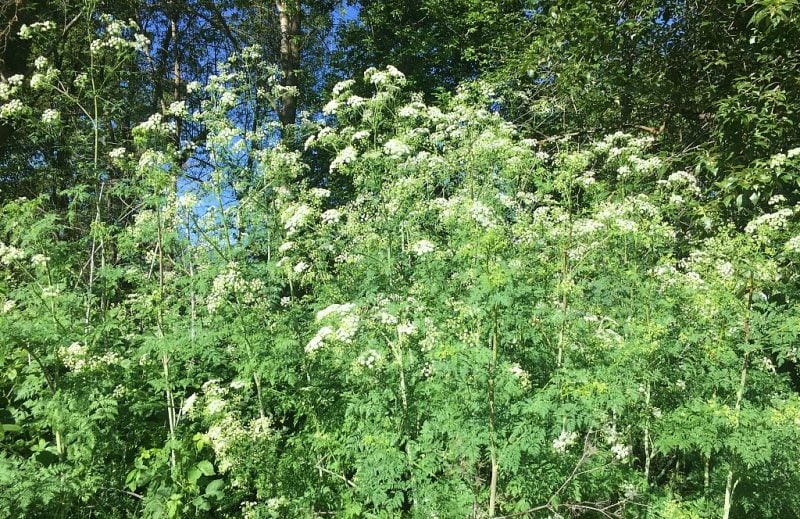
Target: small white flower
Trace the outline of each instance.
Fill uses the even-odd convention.
[[[354,142],[367,138],[371,135],[371,132],[367,130],[361,130],[354,133],[351,138],[351,141]]]
[[[46,266],[50,258],[42,254],[36,254],[31,257],[31,264],[34,268]]]
[[[126,154],[126,149],[123,147],[118,147],[113,149],[108,153],[109,157],[113,160],[118,160],[123,158]]]
[[[787,241],[784,246],[789,252],[800,253],[800,235],[796,235]]]
[[[769,201],[768,199],[768,204],[774,206],[786,201],[786,199],[784,195],[778,194],[770,197]]]
[[[41,70],[47,67],[48,65],[48,60],[46,57],[42,56],[38,56],[35,60],[34,62],[34,66],[37,70]]]
[[[206,409],[207,413],[211,415],[219,413],[225,409],[226,403],[225,401],[219,398],[214,398],[206,402]]]
[[[16,117],[22,114],[26,111],[26,107],[23,104],[19,99],[12,99],[12,100],[0,106],[0,119],[11,119]]]
[[[509,371],[513,376],[517,378],[519,382],[522,387],[527,387],[529,384],[529,375],[518,363],[514,363],[509,367]]]
[[[341,213],[336,209],[329,209],[322,213],[321,218],[323,224],[331,224],[338,223],[341,217]]]
[[[284,227],[288,234],[292,234],[305,224],[312,212],[311,208],[304,204],[293,206],[286,209],[282,215],[285,223]]]
[[[350,343],[358,330],[360,321],[359,315],[353,314],[348,314],[343,317],[335,335],[337,340],[346,343]]]
[[[369,351],[364,352],[358,357],[357,362],[360,365],[368,369],[372,369],[381,359],[381,355],[374,349],[367,350]]]
[[[350,79],[338,82],[332,89],[332,93],[334,96],[338,96],[351,87],[355,84],[355,80]]]
[[[186,398],[181,408],[181,415],[187,415],[191,411],[197,398],[197,394],[193,392],[193,394]]]
[[[201,84],[197,81],[192,81],[186,85],[186,92],[189,93],[193,93],[200,90],[201,86]]]
[[[334,115],[338,109],[339,109],[340,105],[339,101],[335,100],[330,100],[322,109],[323,114],[328,115]]]
[[[234,93],[229,91],[225,91],[219,99],[219,103],[220,107],[225,108],[229,108],[233,107],[236,103],[237,99]]]
[[[312,188],[311,191],[312,196],[322,199],[330,197],[331,193],[330,190],[322,188]]]
[[[279,247],[279,252],[284,253],[288,251],[293,248],[294,244],[294,242],[290,241],[289,241],[282,243]]]
[[[331,172],[337,169],[342,165],[350,163],[356,160],[358,154],[355,148],[351,146],[347,146],[342,150],[332,162],[329,168]]]
[[[554,439],[552,445],[553,449],[557,452],[562,453],[575,443],[578,437],[577,433],[573,431],[572,432],[562,431],[558,438]]]
[[[316,136],[312,134],[312,135],[307,138],[304,144],[304,150],[308,150],[313,144],[316,139]]]
[[[418,241],[411,246],[411,249],[416,255],[421,256],[432,252],[435,250],[435,246],[432,242],[423,239]]]
[[[8,313],[16,307],[16,301],[12,300],[5,300],[0,310],[0,314],[6,314]]]
[[[365,99],[357,95],[351,95],[347,100],[347,105],[353,107],[357,107],[361,105],[365,102]]]
[[[334,331],[330,326],[323,326],[317,333],[308,343],[304,349],[305,353],[312,353],[322,347],[324,339]]]
[[[343,304],[332,304],[325,308],[317,312],[315,319],[319,321],[331,315],[344,315],[350,313],[355,307],[355,305],[351,303],[347,303]]]
[[[171,115],[177,117],[188,117],[188,111],[184,100],[172,102],[169,106],[167,112]]]
[[[726,261],[721,263],[716,266],[716,270],[721,277],[728,279],[732,278],[734,272],[734,268],[731,263]]]
[[[51,109],[47,109],[42,113],[41,119],[44,124],[50,125],[54,125],[60,122],[60,114],[57,110]]]
[[[6,80],[9,85],[16,86],[20,86],[23,84],[24,80],[24,76],[20,74],[16,74],[7,78]]]
[[[417,331],[417,327],[414,323],[406,322],[398,325],[397,327],[397,331],[399,335],[413,335]]]
[[[309,266],[306,262],[302,261],[299,262],[293,267],[293,271],[298,274],[302,273],[308,270]]]
[[[411,153],[411,151],[408,145],[401,141],[397,139],[391,139],[385,143],[384,148],[385,153],[390,156],[398,158]]]
[[[615,455],[616,459],[623,460],[627,458],[630,454],[630,447],[623,444],[618,443],[611,446],[611,450]]]

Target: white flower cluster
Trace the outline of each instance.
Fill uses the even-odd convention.
[[[330,326],[323,326],[307,344],[304,350],[307,353],[312,353],[320,348],[324,345],[324,340],[330,336],[341,342],[350,343],[354,337],[358,330],[360,321],[359,316],[353,312],[355,306],[351,303],[344,304],[333,304],[318,312],[316,316],[317,321],[323,320],[332,316],[339,317],[339,326],[335,329]]]
[[[10,84],[7,82],[0,82],[0,101],[6,101],[10,99],[12,95],[14,95],[17,93],[18,87]]]
[[[321,216],[321,220],[323,224],[332,224],[339,223],[341,216],[341,212],[336,209],[330,209],[323,212]]]
[[[725,279],[732,279],[734,272],[734,267],[731,262],[727,261],[719,262],[716,266],[716,270],[719,276]]]
[[[340,81],[333,87],[332,92],[333,96],[339,96],[343,93],[351,88],[355,84],[355,80],[349,79],[348,80]]]
[[[331,100],[323,106],[322,111],[324,115],[335,115],[340,106],[339,100]]]
[[[125,22],[119,21],[107,16],[103,16],[103,20],[106,24],[104,34],[99,38],[92,41],[90,45],[90,51],[94,54],[98,54],[109,50],[118,52],[127,50],[144,51],[150,43],[149,39],[145,35],[136,32],[139,26],[132,20]],[[133,39],[129,39],[132,35]]]
[[[49,257],[43,254],[36,254],[31,257],[30,261],[33,268],[37,268],[46,266],[50,259]]]
[[[253,304],[264,289],[265,285],[260,279],[255,279],[248,281],[243,278],[236,263],[232,261],[225,270],[216,276],[212,284],[212,289],[207,299],[207,306],[209,313],[215,313],[231,294],[239,297],[242,303],[247,304]]]
[[[575,444],[578,437],[577,433],[573,431],[570,432],[566,431],[562,431],[558,437],[552,441],[552,447],[556,452],[563,453],[570,447]]]
[[[10,245],[6,245],[0,241],[0,262],[4,265],[11,265],[13,262],[23,260],[26,255],[24,250],[18,248]]]
[[[253,448],[253,441],[270,441],[273,435],[272,422],[267,418],[257,418],[243,424],[235,415],[228,413],[219,413],[213,417],[216,421],[208,430],[206,434],[210,444],[215,453],[217,462],[217,468],[220,473],[225,473],[241,459],[241,449]],[[231,483],[235,486],[238,482],[234,479]]]
[[[371,132],[367,130],[359,130],[352,135],[351,140],[352,142],[356,142],[364,139],[369,137],[371,134]]]
[[[366,100],[363,98],[357,95],[351,95],[347,100],[347,105],[355,108],[364,104]]]
[[[46,109],[41,116],[41,120],[44,124],[49,125],[56,125],[60,123],[60,114],[57,110],[53,109]]]
[[[625,460],[630,454],[630,447],[627,445],[619,443],[615,443],[615,444],[611,446],[611,450],[614,454],[617,460]]]
[[[47,20],[47,21],[33,23],[29,25],[23,23],[18,32],[19,39],[26,40],[32,39],[35,35],[50,32],[56,28],[56,24],[52,21]]]
[[[518,380],[519,384],[523,387],[527,387],[530,385],[530,381],[529,374],[517,363],[513,363],[509,368],[509,372]]]
[[[139,170],[143,172],[150,170],[159,170],[164,168],[170,161],[169,157],[163,151],[150,149],[146,149],[139,158],[138,165]]]
[[[480,201],[473,201],[470,205],[468,210],[471,218],[482,227],[486,229],[493,228],[496,224],[494,220],[492,210]]]
[[[163,122],[163,116],[159,113],[157,113],[152,115],[145,121],[135,126],[132,130],[134,134],[154,134],[161,135],[166,134],[174,130],[174,122]]]
[[[187,94],[191,94],[196,92],[200,90],[202,86],[200,82],[196,81],[192,81],[186,84],[186,92]]]
[[[330,190],[323,188],[312,188],[310,191],[311,195],[316,198],[320,199],[324,199],[328,198],[332,195],[331,194]]]
[[[423,239],[416,242],[412,244],[411,248],[412,252],[418,256],[420,256],[431,253],[435,250],[435,245],[428,240]]]
[[[109,157],[113,160],[119,160],[125,157],[126,153],[126,149],[123,147],[118,147],[113,149],[108,153]]]
[[[305,204],[301,204],[299,205],[291,205],[284,210],[281,216],[284,223],[284,227],[288,235],[291,235],[295,233],[307,222],[313,211],[312,208]]]
[[[21,86],[24,80],[24,76],[20,74],[16,74],[7,78],[6,80],[9,85],[13,87],[17,87]]]
[[[788,223],[789,219],[795,212],[789,208],[784,208],[772,213],[764,214],[749,222],[745,227],[745,232],[749,234],[762,234],[766,232],[775,231],[785,228]]]
[[[417,326],[410,322],[405,322],[397,325],[397,332],[399,336],[406,335],[411,335],[415,334],[417,330]]]
[[[339,323],[339,329],[336,330],[336,339],[342,342],[347,343],[352,342],[358,331],[359,317],[354,314],[350,314],[343,317],[341,323]]]
[[[640,174],[646,174],[654,172],[661,167],[662,161],[657,157],[650,157],[646,159],[643,159],[637,156],[632,156],[628,159],[632,165],[635,171]]]
[[[582,236],[593,234],[605,228],[605,226],[602,222],[589,218],[584,218],[575,221],[572,230],[575,235]]]
[[[188,110],[185,101],[181,100],[182,101],[176,101],[171,103],[168,108],[167,111],[168,114],[176,117],[184,118],[188,116]]]
[[[372,349],[364,352],[358,357],[357,362],[360,366],[370,369],[374,368],[381,361],[382,357],[376,350]]]
[[[405,75],[392,65],[387,66],[385,71],[380,71],[372,67],[367,69],[364,74],[364,79],[377,86],[402,85],[405,83]]]
[[[337,154],[337,155],[330,165],[330,171],[334,171],[342,165],[346,164],[351,163],[356,160],[358,154],[356,150],[353,146],[347,146]]]
[[[402,141],[398,139],[391,139],[385,143],[383,148],[385,153],[391,157],[396,158],[400,158],[411,153],[409,146]]]
[[[317,312],[315,317],[318,322],[330,316],[334,315],[345,315],[353,311],[355,307],[355,305],[351,303],[347,303],[343,304],[333,304]]]
[[[59,353],[63,362],[65,367],[76,373],[87,370],[97,369],[104,366],[119,365],[122,359],[116,352],[107,352],[101,356],[92,358],[88,354],[87,347],[79,342],[74,342],[68,347],[59,349]]]
[[[16,307],[16,301],[8,299],[3,302],[2,308],[1,306],[0,309],[0,315],[8,314],[10,312]]]
[[[61,71],[51,67],[41,72],[36,72],[30,77],[29,84],[32,90],[42,90],[55,82]]]
[[[324,326],[318,330],[314,337],[308,342],[304,349],[305,353],[309,354],[314,352],[323,346],[323,342],[325,338],[335,331],[329,326]]]
[[[800,253],[800,235],[796,235],[787,241],[784,246],[787,251],[795,253]]]
[[[695,195],[699,195],[701,191],[699,183],[695,176],[683,170],[672,173],[668,176],[666,180],[659,180],[656,184],[672,188],[677,187],[685,189],[691,194]]]
[[[8,102],[0,106],[0,120],[9,120],[14,119],[25,114],[28,109],[19,99],[13,99]]]

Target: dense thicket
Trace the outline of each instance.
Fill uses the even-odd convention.
[[[795,0],[578,2],[441,0],[336,2],[265,1],[77,2],[7,0],[0,10],[0,517],[797,517],[800,476],[800,338],[800,141],[799,132],[800,7]]]

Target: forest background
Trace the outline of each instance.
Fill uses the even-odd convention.
[[[527,0],[269,1],[208,0],[123,1],[2,0],[0,12],[0,517],[670,517],[798,517],[800,502],[800,373],[800,274],[800,3],[796,0],[626,0],[596,2]]]

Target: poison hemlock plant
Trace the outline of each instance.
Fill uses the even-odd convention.
[[[320,121],[303,120],[304,150],[271,143],[280,127],[266,114],[243,130],[242,117],[286,94],[271,70],[253,74],[254,56],[231,59],[187,102],[145,119],[131,130],[130,149],[102,151],[130,183],[69,194],[73,209],[94,208],[88,235],[75,240],[70,220],[40,199],[4,203],[0,231],[0,335],[3,411],[0,415],[0,515],[79,514],[93,506],[109,517],[498,517],[595,514],[626,517],[702,517],[720,513],[781,517],[797,509],[800,406],[793,383],[798,331],[798,208],[775,196],[766,211],[739,229],[722,220],[710,187],[650,151],[652,140],[619,132],[588,143],[532,141],[490,109],[498,101],[483,83],[465,86],[439,108],[406,91],[404,75],[392,66],[337,85]],[[176,120],[194,122],[205,130],[191,146],[173,139]],[[105,213],[108,196],[130,205],[118,218]],[[786,150],[780,168],[800,168],[798,150]],[[198,171],[187,155],[204,164],[202,183],[186,183]],[[99,137],[88,162],[101,169]]]

